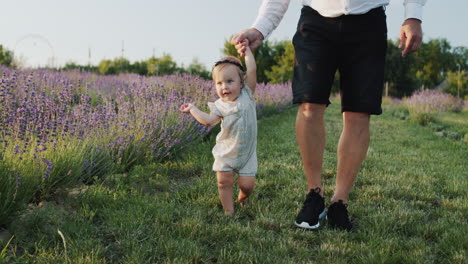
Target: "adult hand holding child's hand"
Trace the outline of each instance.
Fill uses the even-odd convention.
[[[245,56],[246,45],[243,45],[243,43],[246,39],[248,42],[248,46],[252,51],[256,49],[262,42],[264,40],[264,36],[258,30],[254,28],[250,28],[242,31],[233,36],[231,40],[231,44],[235,45],[235,49],[236,48],[238,53],[243,57]]]

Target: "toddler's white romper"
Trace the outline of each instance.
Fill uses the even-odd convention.
[[[216,136],[216,144],[212,151],[215,160],[213,166],[213,171],[235,171],[241,176],[255,176],[258,167],[256,150],[257,140],[257,128],[256,105],[250,88],[245,84],[238,98],[233,102],[223,102],[220,98],[213,103],[208,103],[211,112],[222,117],[220,133]]]

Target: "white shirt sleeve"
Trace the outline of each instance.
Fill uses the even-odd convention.
[[[266,40],[272,32],[278,26],[282,19],[289,6],[290,0],[263,0],[263,1],[260,7],[259,12],[252,27],[260,31]]]
[[[404,1],[405,11],[405,19],[413,18],[418,19],[422,21],[422,17],[423,7],[426,2],[426,0],[406,0]]]

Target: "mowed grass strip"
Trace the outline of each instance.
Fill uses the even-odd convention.
[[[260,119],[258,148],[259,168],[256,188],[246,207],[236,206],[236,216],[225,217],[218,198],[215,174],[211,170],[212,161],[211,150],[214,144],[214,134],[166,163],[138,166],[127,174],[112,175],[103,182],[29,210],[7,229],[15,236],[10,244],[3,243],[0,258],[7,261],[21,263],[142,263],[466,263],[468,246],[467,171],[468,149],[466,143],[437,136],[433,130],[385,114],[371,118],[371,142],[367,158],[362,167],[349,200],[349,212],[356,225],[353,232],[333,231],[326,226],[317,231],[305,231],[296,228],[293,223],[306,194],[306,183],[296,142],[294,125],[297,108],[292,108],[280,114]],[[327,142],[325,154],[323,180],[327,206],[332,195],[336,170],[336,148],[342,125],[339,105],[335,103],[330,106],[326,114]],[[63,232],[67,250],[57,230]]]

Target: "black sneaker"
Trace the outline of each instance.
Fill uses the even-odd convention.
[[[307,195],[302,208],[297,217],[295,223],[295,225],[301,228],[310,229],[316,229],[320,227],[320,220],[324,218],[326,214],[325,208],[324,199],[320,194],[321,189],[317,187],[316,189],[312,189]]]
[[[338,200],[340,201],[334,203],[329,206],[327,213],[327,218],[329,225],[333,228],[349,231],[353,228],[352,224],[349,219],[346,203],[345,205],[342,200]]]

